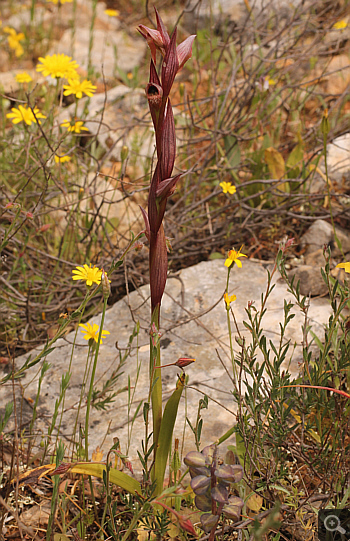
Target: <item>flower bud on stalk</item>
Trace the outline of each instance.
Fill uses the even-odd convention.
[[[103,296],[106,301],[109,297],[111,292],[110,283],[110,282],[107,275],[103,269],[102,268],[101,280]]]
[[[125,145],[124,144],[121,150],[121,161],[123,162],[127,159],[128,155],[128,151],[129,151],[128,147]]]

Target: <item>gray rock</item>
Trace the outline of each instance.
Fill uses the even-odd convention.
[[[209,444],[226,432],[235,422],[236,407],[231,394],[232,383],[228,374],[232,374],[226,316],[222,295],[225,289],[227,272],[221,259],[198,264],[169,277],[162,306],[161,321],[162,328],[161,349],[163,364],[174,363],[180,356],[196,357],[196,362],[185,369],[189,379],[189,385],[181,400],[174,435],[182,441],[184,435],[184,453],[194,448],[193,436],[187,426],[184,434],[186,416],[195,424],[199,400],[207,393],[209,397],[209,409],[202,411],[203,423],[202,444]],[[107,311],[104,326],[111,334],[104,339],[101,346],[96,378],[96,386],[98,390],[118,365],[119,351],[124,352],[136,321],[140,321],[140,332],[122,369],[123,374],[115,387],[116,391],[127,385],[129,376],[131,388],[135,394],[129,411],[127,405],[127,393],[118,394],[112,406],[106,412],[92,410],[89,436],[90,452],[100,446],[105,454],[113,443],[113,438],[118,436],[123,451],[128,452],[136,472],[140,470],[136,452],[145,436],[145,431],[142,413],[136,417],[132,433],[128,424],[140,402],[147,400],[149,355],[149,286],[144,286],[118,302]],[[44,436],[51,421],[55,402],[59,394],[62,375],[68,371],[75,334],[73,332],[56,342],[56,349],[47,356],[50,367],[42,382],[35,433]],[[267,272],[261,265],[246,260],[241,270],[236,268],[231,272],[229,292],[237,294],[237,301],[232,304],[240,333],[249,341],[249,334],[243,323],[246,318],[245,307],[252,300],[259,310],[262,293],[266,290]],[[73,432],[87,355],[87,344],[78,330],[72,360],[72,375],[65,400],[61,431],[68,449],[72,450]],[[283,300],[292,300],[282,280],[277,280],[269,298],[263,324],[267,338],[279,343],[279,325],[283,318]],[[305,318],[297,309],[288,327],[286,339],[291,339],[292,347],[283,368],[296,376],[302,361],[302,327]],[[38,386],[38,365],[28,371],[20,382],[24,395],[22,423],[29,422]],[[311,301],[309,321],[313,331],[323,338],[323,326],[331,313],[327,299],[316,299]],[[175,367],[167,367],[162,372],[164,396],[168,398],[176,383],[176,374],[180,371]],[[2,404],[12,400],[12,384],[7,384],[2,390]],[[79,424],[84,427],[85,398]],[[16,360],[17,367],[22,365],[26,356]],[[241,350],[233,339],[235,355]],[[94,317],[90,323],[100,323],[101,317]],[[17,382],[16,393],[20,396],[20,388]],[[233,337],[238,334],[233,326]],[[32,351],[32,358],[38,351]]]
[[[104,78],[113,78],[118,75],[118,68],[127,72],[139,65],[145,53],[146,48],[146,44],[144,40],[134,36],[130,36],[123,30],[115,30],[108,32],[104,29],[99,29],[95,28],[93,32],[93,43],[91,53],[91,61],[94,68],[95,72],[100,74],[100,81]],[[74,33],[69,29],[65,31],[60,41],[49,54],[58,53],[63,53],[72,57],[72,48],[74,51],[74,59],[83,69],[87,70],[88,64],[90,41],[91,34],[89,28],[80,28],[79,31]]]
[[[25,27],[29,27],[31,24],[31,9],[21,9],[16,13],[10,16],[6,22],[6,25],[14,28],[18,31],[20,31]],[[51,11],[44,7],[36,6],[34,12],[34,17],[33,24],[36,26],[42,25],[45,22],[52,21],[53,15]]]
[[[330,245],[334,256],[341,255],[341,252],[337,246],[334,236],[333,228],[331,224],[323,220],[315,220],[306,233],[301,238],[301,245],[305,250],[305,254],[310,254],[326,246]],[[350,251],[350,238],[348,232],[336,226],[336,233],[338,238],[341,243],[343,251],[346,252]]]
[[[327,159],[330,179],[341,180],[343,176],[349,177],[350,173],[350,133],[347,133],[337,138],[331,143],[327,145]]]
[[[292,270],[288,273],[290,280],[294,275],[294,285],[296,286],[298,281],[300,281],[300,294],[308,296],[314,296],[325,295],[329,292],[327,286],[323,280],[320,270],[320,267],[316,267],[309,265],[300,265]]]

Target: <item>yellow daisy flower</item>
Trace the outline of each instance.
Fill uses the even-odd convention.
[[[70,161],[71,159],[71,157],[67,155],[62,157],[55,155],[54,159],[55,163],[65,163]]]
[[[120,12],[117,10],[111,9],[108,9],[104,10],[104,13],[109,16],[112,17],[116,17],[118,16]]]
[[[9,35],[7,39],[10,48],[15,51],[16,58],[17,57],[23,56],[24,50],[22,46],[19,42],[26,38],[25,37],[24,33],[17,33],[16,30],[10,27],[6,26],[5,28],[4,26],[4,32],[8,33]]]
[[[83,121],[75,121],[73,125],[70,120],[65,119],[63,123],[61,125],[62,127],[66,127],[68,130],[68,132],[72,132],[80,134],[82,130],[83,131],[89,131],[88,128],[84,127],[83,124],[84,124]]]
[[[37,119],[43,118],[44,119],[46,118],[35,106],[33,115],[33,112],[29,107],[20,105],[19,104],[18,108],[12,108],[11,110],[12,112],[7,114],[6,117],[12,119],[13,124],[17,124],[23,121],[28,125],[30,125],[33,123],[37,123]],[[39,120],[39,124],[42,122]]]
[[[84,92],[87,96],[92,97],[97,87],[91,83],[88,79],[81,82],[77,79],[68,79],[68,85],[62,85],[65,90],[63,94],[66,96],[73,94],[79,99],[82,98]]]
[[[231,182],[222,182],[221,181],[220,186],[222,189],[224,194],[227,193],[231,194],[232,196],[235,192],[236,194],[236,187],[231,184]]]
[[[242,257],[248,257],[244,254],[240,252],[243,246],[241,246],[241,248],[237,251],[233,249],[228,252],[228,256],[225,262],[225,266],[229,268],[235,262],[240,269],[242,267],[242,263],[239,258]]]
[[[94,283],[98,285],[101,283],[102,270],[97,267],[90,267],[85,263],[83,267],[77,266],[72,272],[73,276],[72,277],[73,280],[84,280],[87,286],[92,286]]]
[[[344,19],[337,21],[333,26],[334,29],[338,29],[341,30],[345,29],[348,25],[348,22]]]
[[[226,305],[226,309],[228,310],[230,306],[230,303],[235,301],[237,297],[236,296],[236,295],[229,296],[226,292],[224,295],[224,300]]]
[[[93,326],[89,323],[85,324],[87,325],[81,324],[78,325],[83,328],[82,333],[87,333],[82,337],[86,340],[90,340],[91,339],[98,343],[99,330],[99,326],[98,325],[94,323]],[[105,336],[110,334],[110,332],[105,330],[102,330],[101,340],[100,342],[102,345],[102,338],[105,338]]]
[[[336,268],[342,268],[346,271],[345,272],[350,274],[350,262],[344,262],[346,263],[341,263],[337,265],[336,264]]]
[[[73,79],[78,77],[76,70],[79,66],[72,58],[64,54],[55,54],[51,55],[47,55],[44,57],[39,57],[40,62],[35,69],[39,72],[42,72],[45,77],[50,76],[54,78],[62,78]]]
[[[34,80],[32,78],[27,72],[21,72],[23,73],[18,73],[15,77],[16,81],[19,83],[28,83]]]

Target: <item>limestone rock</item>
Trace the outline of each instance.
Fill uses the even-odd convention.
[[[323,249],[324,245],[331,246],[333,256],[341,255],[341,252],[335,242],[333,229],[332,225],[324,220],[315,220],[306,233],[301,238],[301,245],[305,250],[305,254],[310,254],[320,249]],[[338,227],[336,227],[337,236],[342,245],[343,251],[346,252],[350,251],[350,238],[349,233]]]
[[[235,422],[236,407],[231,393],[232,383],[229,376],[232,372],[226,316],[222,295],[225,289],[227,271],[222,260],[213,260],[195,265],[169,277],[162,305],[161,322],[162,329],[161,350],[163,364],[173,363],[181,356],[195,357],[197,361],[186,368],[189,384],[180,403],[174,435],[182,441],[187,416],[193,424],[197,415],[198,403],[205,393],[209,398],[209,409],[202,411],[203,420],[202,445],[209,444],[226,432]],[[148,396],[149,334],[150,311],[148,286],[144,286],[118,302],[107,311],[104,326],[110,333],[101,345],[96,377],[96,388],[101,389],[103,384],[119,364],[119,351],[123,355],[128,347],[129,337],[137,321],[141,324],[137,342],[135,338],[114,390],[119,391],[128,384],[128,376],[134,396],[129,410],[127,404],[127,393],[121,393],[116,396],[112,405],[103,412],[92,408],[89,438],[91,452],[99,445],[105,454],[113,443],[113,437],[119,437],[122,451],[127,451],[136,471],[141,471],[136,452],[145,436],[142,406],[131,428],[130,421],[141,401],[146,401]],[[62,375],[68,371],[75,335],[74,331],[55,343],[55,349],[46,357],[51,366],[43,378],[34,433],[45,435],[52,417],[55,401],[59,395]],[[84,423],[86,392],[82,392],[82,382],[87,363],[88,345],[78,330],[72,360],[71,377],[65,400],[61,431],[67,448],[72,448],[72,439],[78,440],[79,423],[75,425],[80,394],[84,394],[79,422]],[[232,305],[241,335],[249,341],[249,333],[243,323],[246,318],[245,307],[252,301],[259,310],[262,293],[266,290],[267,273],[262,265],[244,260],[242,269],[235,268],[230,275],[230,293],[236,293],[237,301]],[[293,300],[284,283],[278,279],[267,303],[263,323],[267,339],[279,342],[279,325],[283,318],[284,299]],[[297,376],[302,360],[302,328],[304,317],[299,310],[294,310],[295,316],[287,327],[286,340],[291,339],[292,347],[282,368]],[[32,416],[32,406],[38,387],[39,364],[28,371],[15,386],[17,397],[23,388],[23,410],[22,427]],[[324,323],[329,320],[330,308],[327,299],[312,299],[308,315],[311,328],[322,340]],[[162,372],[164,396],[168,398],[176,383],[176,374],[180,371],[175,367],[167,367]],[[12,399],[12,382],[2,388],[2,407]],[[194,449],[193,437],[187,427],[185,432],[184,453]],[[16,367],[22,366],[27,356],[16,359]],[[241,350],[233,339],[235,355]],[[100,324],[101,317],[97,316],[90,322]],[[31,359],[41,350],[34,350]]]
[[[327,149],[327,156],[329,172],[330,179],[341,180],[344,175],[347,178],[350,174],[350,132],[336,138],[332,143],[328,144]]]
[[[115,78],[118,74],[118,68],[127,72],[139,65],[145,53],[146,47],[145,41],[134,36],[130,36],[123,30],[115,30],[108,32],[104,29],[95,28],[93,32],[93,41],[91,53],[91,61],[94,69],[102,82],[104,78]],[[74,60],[77,61],[81,68],[87,71],[88,65],[89,51],[91,34],[90,29],[82,27],[73,35],[70,29],[66,30],[59,42],[50,53],[63,53],[72,57],[72,49],[74,52]]]
[[[304,259],[305,265],[314,267],[315,271],[318,268],[324,267],[326,262],[324,255],[323,247],[313,252],[306,254]]]
[[[288,273],[290,280],[294,275],[294,285],[296,286],[297,282],[300,281],[300,294],[308,296],[314,296],[325,295],[329,292],[327,286],[323,280],[320,270],[320,267],[316,267],[309,265],[300,265],[292,270]]]
[[[16,31],[22,31],[23,27],[29,27],[31,24],[31,9],[24,6],[24,10],[23,8],[19,10],[14,14],[9,17],[6,22],[6,25],[16,29]],[[33,24],[38,26],[44,23],[52,20],[53,16],[52,12],[46,8],[41,6],[35,6],[34,15],[34,19]]]

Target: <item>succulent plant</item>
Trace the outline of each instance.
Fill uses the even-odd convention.
[[[184,459],[185,464],[188,466],[191,478],[191,487],[195,494],[195,504],[198,509],[203,512],[201,519],[202,528],[207,532],[215,531],[218,522],[222,513],[228,518],[234,520],[238,520],[244,503],[242,499],[236,496],[230,494],[231,485],[240,481],[243,477],[243,469],[241,465],[221,464],[218,458],[217,446],[214,444],[204,448],[202,452],[192,451],[188,453]]]

